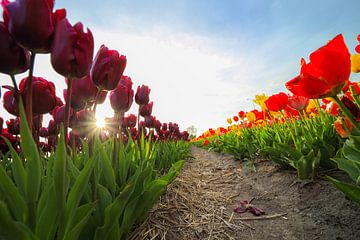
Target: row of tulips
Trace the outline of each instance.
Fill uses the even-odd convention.
[[[293,94],[281,92],[268,97],[264,94],[256,96],[254,102],[260,106],[260,110],[255,109],[247,112],[241,111],[235,116],[227,119],[229,126],[225,128],[210,129],[196,139],[197,144],[205,146],[218,151],[224,151],[232,154],[239,158],[254,159],[259,154],[285,166],[291,166],[297,170],[300,179],[310,179],[315,178],[318,167],[329,168],[337,167],[347,173],[356,183],[350,184],[328,177],[334,184],[350,198],[360,203],[360,188],[359,184],[360,174],[360,98],[360,88],[357,82],[349,82],[351,71],[355,73],[360,72],[360,44],[354,49],[357,53],[351,56],[342,35],[340,34],[310,55],[310,63],[301,58],[301,65],[300,74],[285,84],[286,88]],[[249,165],[253,167],[251,160]]]
[[[141,85],[134,92],[132,79],[128,76],[123,75],[127,61],[125,56],[102,45],[93,60],[94,42],[92,32],[88,29],[84,30],[82,23],[71,24],[67,18],[65,9],[53,10],[55,0],[2,0],[3,20],[0,24],[0,72],[10,76],[13,86],[3,86],[6,91],[2,97],[4,109],[15,117],[11,119],[0,119],[0,239],[125,239],[135,225],[145,218],[153,205],[181,170],[185,158],[189,157],[189,145],[187,132],[181,132],[177,123],[162,123],[152,115],[153,102],[150,102],[150,87]],[[64,102],[55,93],[55,83],[33,74],[36,54],[49,54],[53,70],[64,77],[67,87],[63,93]],[[108,118],[104,127],[97,127],[95,118],[97,105],[103,103],[108,95],[115,116]],[[135,100],[138,105],[138,114],[126,114]],[[17,83],[16,75],[27,71],[29,75]],[[43,114],[50,114],[52,118],[47,125],[43,125]]]

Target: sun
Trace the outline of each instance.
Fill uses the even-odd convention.
[[[100,117],[97,117],[96,120],[96,124],[97,128],[104,128],[105,126],[105,119]]]

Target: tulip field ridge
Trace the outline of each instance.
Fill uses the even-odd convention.
[[[54,0],[2,0],[3,19],[0,23],[0,73],[9,78],[11,85],[1,84],[2,113],[8,114],[0,117],[0,240],[68,240],[109,239],[113,240],[164,239],[172,240],[195,239],[360,239],[360,84],[352,80],[360,70],[360,34],[354,51],[349,49],[342,34],[337,35],[309,54],[308,60],[300,57],[300,70],[282,86],[288,90],[270,95],[262,94],[254,96],[253,103],[259,106],[249,111],[239,109],[230,116],[224,116],[224,126],[214,126],[197,136],[192,126],[186,132],[177,121],[163,121],[153,113],[160,103],[154,100],[151,86],[135,82],[134,78],[126,74],[128,60],[125,54],[102,43],[95,53],[96,34],[79,22],[72,25],[65,9],[54,9]],[[37,64],[39,54],[48,54],[50,61],[46,67],[57,73],[66,85],[60,96],[56,95],[57,84],[39,75],[34,70],[46,68]],[[100,121],[99,108],[103,104],[108,104],[112,115]]]

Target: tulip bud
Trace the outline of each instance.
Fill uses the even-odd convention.
[[[57,99],[55,93],[55,86],[53,83],[46,80],[40,77],[33,77],[32,82],[32,92],[33,90],[32,101],[33,103],[32,110],[35,115],[48,113],[54,109],[57,104]],[[21,94],[24,101],[24,105],[26,105],[27,84],[26,83],[28,78],[24,78],[20,83],[19,88],[19,90]]]
[[[126,65],[126,57],[120,54],[115,50],[109,50],[106,46],[102,45],[96,55],[91,71],[91,77],[95,85],[100,89],[109,91],[115,89],[125,69]]]
[[[111,105],[115,112],[119,112],[121,111],[125,112],[129,110],[132,104],[133,100],[134,92],[131,87],[132,87],[132,82],[130,77],[122,77],[117,86],[110,94],[110,101]]]
[[[151,115],[153,106],[153,102],[151,102],[149,103],[144,105],[140,105],[139,111],[140,115],[144,117],[149,116]]]
[[[52,65],[57,72],[62,75],[69,78],[81,78],[88,74],[91,67],[94,49],[94,40],[91,32],[88,28],[86,33],[84,32],[82,23],[78,23],[73,26],[71,26],[68,20],[65,18],[58,22],[55,30],[54,39],[52,44],[51,53],[51,61]]]
[[[55,121],[54,120],[50,120],[48,124],[48,136],[57,135],[59,132],[59,128]]]
[[[0,43],[1,41],[0,50],[0,72],[11,75],[12,74],[16,74],[24,72],[29,68],[30,58],[29,52],[17,44],[8,31],[4,23],[0,22]]]
[[[144,105],[148,103],[149,101],[149,97],[150,91],[151,91],[149,87],[145,85],[140,86],[142,87],[138,86],[137,91],[135,96],[135,100],[138,105]]]

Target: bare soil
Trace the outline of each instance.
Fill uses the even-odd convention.
[[[309,240],[324,239],[345,240],[360,239],[360,207],[349,200],[329,182],[323,180],[322,176],[328,174],[336,178],[347,179],[343,172],[335,171],[320,174],[319,178],[311,182],[300,182],[296,180],[296,172],[282,169],[270,161],[260,159],[256,161],[256,172],[251,172],[244,169],[241,162],[228,155],[216,153],[194,147],[192,151],[195,158],[187,162],[178,178],[170,185],[158,204],[154,207],[147,220],[137,227],[129,239],[165,239],[169,240],[192,239],[281,239],[287,240],[298,239]],[[248,212],[240,214],[232,211],[239,205],[240,200],[248,200],[255,198],[252,203],[265,211],[265,215],[257,217]]]

